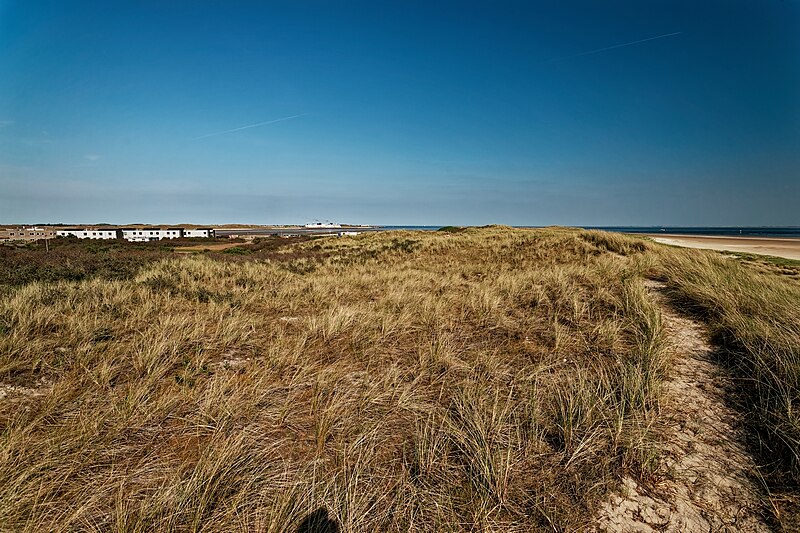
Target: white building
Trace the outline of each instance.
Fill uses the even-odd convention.
[[[183,236],[189,238],[207,238],[214,237],[215,233],[213,228],[195,228],[193,229],[185,229],[183,232]]]
[[[328,221],[324,223],[320,222],[311,223],[303,225],[306,228],[341,228],[341,224],[333,223]]]
[[[64,237],[71,236],[83,239],[114,239],[121,238],[123,233],[118,229],[105,229],[87,228],[82,230],[57,230],[55,235]]]
[[[56,231],[56,236],[74,236],[83,239],[112,239],[123,238],[132,242],[141,242],[156,241],[166,239],[175,239],[184,237],[195,238],[204,238],[215,237],[215,230],[211,228],[200,228],[188,229],[172,227],[165,228],[151,227],[126,227],[124,228],[107,228],[65,229]]]
[[[166,239],[176,239],[184,236],[184,230],[181,228],[124,228],[121,230],[123,238],[129,241],[136,242],[141,242],[154,241]]]

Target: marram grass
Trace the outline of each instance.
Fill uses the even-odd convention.
[[[659,460],[652,426],[659,408],[660,384],[670,372],[659,311],[643,286],[644,275],[657,271],[700,307],[734,305],[699,293],[711,270],[704,267],[690,283],[687,257],[670,267],[672,256],[640,239],[597,232],[487,228],[448,232],[395,232],[297,243],[262,256],[190,256],[150,263],[123,279],[34,282],[0,292],[0,381],[8,392],[0,401],[0,530],[231,531],[292,531],[321,508],[346,531],[490,531],[575,530],[590,526],[592,513],[625,473],[645,482],[657,475]],[[741,336],[742,347],[767,360],[779,350],[787,364],[758,367],[771,395],[770,411],[782,405],[777,384],[794,393],[797,311],[765,294],[745,303],[752,318],[781,309],[784,326],[753,318],[746,325],[720,311],[711,316],[726,333]],[[778,415],[775,435],[792,446],[794,418]],[[773,289],[781,302],[791,302],[796,288]]]

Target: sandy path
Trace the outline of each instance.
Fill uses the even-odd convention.
[[[754,462],[741,444],[742,429],[739,416],[724,403],[724,396],[732,384],[719,367],[712,362],[712,349],[706,340],[706,332],[700,323],[678,315],[665,301],[659,284],[650,283],[651,294],[661,303],[662,314],[674,357],[673,374],[663,390],[662,415],[665,419],[663,457],[667,473],[666,480],[647,493],[632,478],[623,479],[623,494],[614,496],[602,507],[598,520],[598,529],[602,531],[629,532],[701,532],[732,531],[757,532],[770,531],[761,517],[759,491],[747,473],[756,471]]]
[[[775,256],[790,259],[800,260],[800,239],[762,238],[755,237],[695,236],[651,234],[647,236],[660,243],[683,247],[755,254]]]

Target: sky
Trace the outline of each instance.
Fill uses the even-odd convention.
[[[346,223],[408,225],[800,225],[800,0],[468,2],[345,2],[292,0],[283,2],[0,0],[0,223],[231,223],[286,224],[328,220]]]

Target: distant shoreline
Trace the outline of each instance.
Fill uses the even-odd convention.
[[[715,237],[748,238],[777,238],[800,239],[800,226],[579,226],[584,229],[616,232],[640,235],[667,236],[669,235],[682,236]]]
[[[714,250],[780,257],[795,260],[800,260],[800,239],[788,237],[758,237],[748,236],[744,237],[705,235],[687,235],[660,233],[637,233],[636,235],[646,236],[659,243],[689,248]]]

